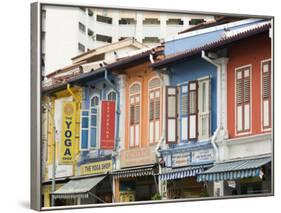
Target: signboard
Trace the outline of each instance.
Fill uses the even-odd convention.
[[[105,173],[109,171],[112,171],[112,160],[105,160],[107,161],[102,161],[90,163],[88,164],[84,164],[80,166],[80,175],[85,175],[94,174]]]
[[[179,167],[186,166],[190,165],[191,160],[190,156],[190,152],[187,152],[183,153],[177,153],[172,155],[172,167]]]
[[[101,133],[100,148],[102,149],[106,149],[110,150],[114,149],[115,139],[115,101],[102,101],[101,106]]]
[[[137,148],[126,150],[122,150],[120,153],[121,156],[120,165],[121,168],[133,166],[137,166],[141,165],[152,164],[156,163],[156,158],[154,150],[156,148],[153,146],[149,147],[143,148]]]
[[[73,176],[73,166],[71,165],[56,165],[56,178],[60,178],[65,177]],[[49,165],[48,168],[48,179],[52,179],[53,172],[52,167],[53,169],[53,165]]]
[[[62,136],[60,154],[60,164],[69,164],[73,162],[74,155],[73,151],[75,138],[75,122],[76,106],[75,102],[65,102],[63,103],[62,122]]]
[[[209,162],[214,160],[214,153],[213,149],[202,149],[204,150],[200,150],[192,152],[192,163],[200,163]]]

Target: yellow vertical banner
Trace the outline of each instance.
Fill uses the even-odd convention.
[[[75,128],[76,106],[76,102],[64,102],[63,106],[62,115],[62,136],[60,154],[60,164],[70,164],[73,162],[74,158]]]

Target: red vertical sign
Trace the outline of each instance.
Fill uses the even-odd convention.
[[[107,149],[111,150],[114,149],[115,135],[115,101],[102,101],[101,108],[101,135],[100,148],[103,149]]]

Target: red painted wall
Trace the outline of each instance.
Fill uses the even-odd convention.
[[[235,68],[236,68],[250,64],[252,65],[251,80],[252,87],[251,124],[251,133],[247,135],[253,135],[262,133],[261,116],[261,61],[267,59],[271,58],[271,40],[267,31],[265,33],[257,35],[241,41],[236,42],[229,46],[228,50],[229,56],[228,66],[227,81],[227,97],[228,129],[230,138],[239,137],[235,135],[235,72]]]

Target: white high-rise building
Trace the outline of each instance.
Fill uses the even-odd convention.
[[[79,54],[103,45],[121,40],[128,37],[133,37],[149,46],[156,45],[167,38],[171,38],[181,31],[204,21],[209,21],[214,20],[213,16],[176,13],[160,12],[142,11],[118,9],[85,8],[56,6],[47,5],[42,8],[42,67],[43,75],[50,73],[71,63],[71,58]]]

